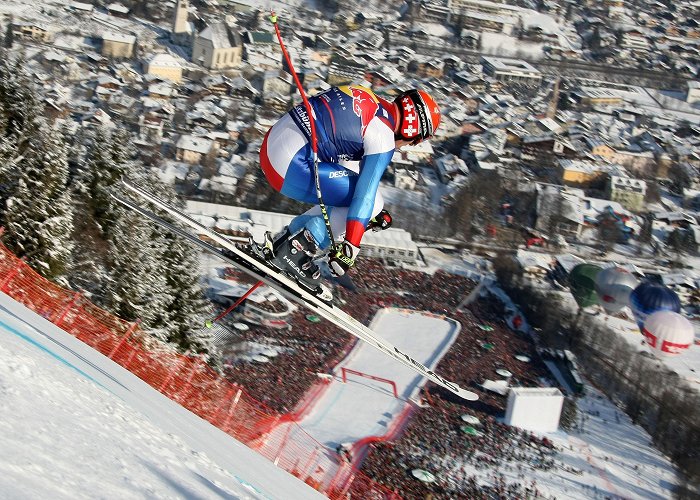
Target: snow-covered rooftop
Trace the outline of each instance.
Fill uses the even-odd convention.
[[[151,57],[148,61],[149,68],[159,67],[164,68],[164,67],[171,68],[181,68],[182,66],[180,62],[176,58],[171,55],[167,53],[159,53]]]
[[[102,39],[106,41],[119,42],[119,43],[134,44],[136,41],[136,36],[132,35],[125,34],[113,32],[103,32],[102,35]]]
[[[213,146],[213,141],[208,139],[185,134],[180,137],[177,142],[176,147],[182,149],[202,154],[208,154]]]

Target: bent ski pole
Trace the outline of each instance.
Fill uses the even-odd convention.
[[[204,325],[208,328],[213,328],[213,323],[219,321],[237,307],[261,285],[263,284],[263,281],[259,281],[251,287],[248,291],[233,304],[227,309],[222,313],[212,320],[207,320]]]
[[[316,128],[312,109],[302,85],[294,68],[290,57],[287,51],[280,32],[278,24],[278,17],[272,9],[269,18],[275,29],[276,35],[284,57],[296,85],[301,96],[309,118],[314,170],[314,177],[316,193],[324,223],[330,240],[330,250],[332,254],[336,250],[336,245],[327,209],[322,197],[318,167],[318,154]]]

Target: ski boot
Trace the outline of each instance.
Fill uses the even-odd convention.
[[[255,257],[268,263],[274,259],[277,250],[280,246],[280,242],[289,237],[289,231],[286,226],[282,231],[273,236],[270,231],[266,231],[261,244],[255,241],[251,235],[249,238],[248,245],[243,247],[245,251]]]
[[[332,301],[332,293],[322,284],[320,268],[313,262],[319,249],[313,237],[309,231],[304,229],[292,235],[287,227],[283,231],[274,236],[267,231],[261,244],[251,241],[250,249],[258,258],[262,258],[268,265],[292,278],[302,287],[325,301]]]

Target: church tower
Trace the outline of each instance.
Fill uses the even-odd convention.
[[[191,45],[192,31],[193,31],[191,23],[188,22],[189,0],[177,0],[175,10],[171,35],[171,40],[175,43],[181,45]]]
[[[555,118],[558,107],[559,101],[560,88],[560,84],[561,78],[557,77],[554,83],[552,92],[552,96],[547,109],[546,116],[548,118]]]

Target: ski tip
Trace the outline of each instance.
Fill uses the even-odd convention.
[[[463,399],[469,401],[477,401],[479,398],[478,394],[474,393],[474,392],[463,389],[460,388],[458,392],[456,392],[457,395]]]

